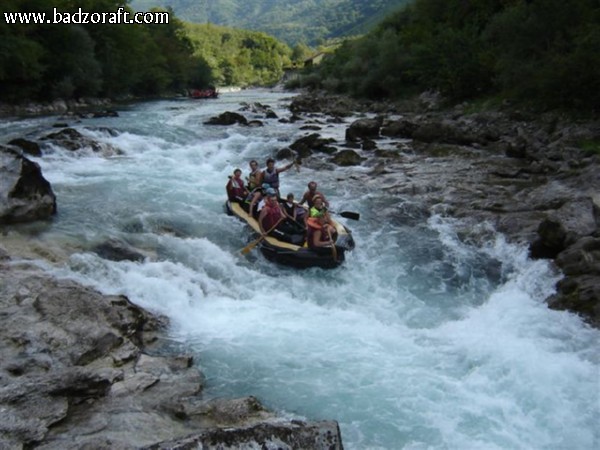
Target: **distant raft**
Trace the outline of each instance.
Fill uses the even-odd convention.
[[[345,261],[345,252],[354,249],[355,243],[350,230],[339,222],[332,220],[338,234],[335,243],[335,250],[331,247],[325,247],[314,250],[308,247],[306,243],[304,234],[285,236],[281,232],[283,240],[270,235],[261,240],[257,245],[263,255],[269,260],[279,264],[300,268],[318,267],[327,269],[339,267]],[[227,201],[225,205],[226,213],[237,217],[248,224],[254,231],[260,235],[260,228],[257,220],[248,214],[239,203]]]

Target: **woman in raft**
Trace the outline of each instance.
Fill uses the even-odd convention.
[[[308,247],[318,252],[323,250],[325,248],[331,248],[334,244],[330,230],[325,218],[322,216],[318,217],[311,217],[307,219],[307,241]]]

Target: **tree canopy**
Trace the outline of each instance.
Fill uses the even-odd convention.
[[[172,8],[178,16],[187,21],[204,24],[208,23],[244,29],[261,31],[273,36],[291,46],[303,42],[313,46],[318,45],[321,41],[364,33],[372,28],[386,15],[410,1],[410,0],[286,0],[220,0],[216,2],[209,0],[132,0],[131,5],[140,12],[157,5]]]
[[[183,23],[171,14],[169,24],[78,24],[72,23],[50,24],[46,23],[8,24],[3,16],[0,26],[0,99],[6,101],[17,101],[25,99],[45,100],[91,96],[102,96],[115,97],[130,95],[148,96],[182,90],[192,82],[207,84],[213,82],[210,70],[200,70],[208,64],[199,56],[194,55],[194,49],[184,30]],[[71,0],[3,0],[3,11],[20,12],[45,12],[50,16],[55,8],[62,12],[76,12],[80,8],[89,13],[115,11],[122,6],[131,12],[122,0],[90,0],[77,2],[77,8]]]
[[[283,69],[291,64],[292,51],[287,45],[264,33],[241,30],[209,24],[195,24],[187,23],[185,29],[194,49],[194,55],[206,61],[211,70],[216,83],[220,85],[232,85],[239,86],[276,84],[283,76]]]
[[[317,74],[307,78],[313,85],[365,97],[395,97],[426,90],[437,90],[453,101],[490,96],[498,96],[548,107],[594,109],[600,104],[600,4],[595,0],[480,0],[467,2],[460,0],[416,0],[413,4],[385,19],[375,30],[361,38],[347,42],[330,58],[317,68]]]

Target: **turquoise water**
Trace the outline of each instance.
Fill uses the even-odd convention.
[[[255,90],[223,94],[219,99],[204,101],[176,100],[134,104],[121,111],[118,118],[84,120],[74,126],[84,134],[121,149],[121,156],[103,157],[90,151],[74,154],[60,148],[44,148],[45,156],[36,159],[57,194],[59,214],[49,227],[19,227],[22,233],[35,232],[39,239],[81,248],[66,261],[53,264],[53,273],[77,279],[108,293],[126,294],[132,301],[171,318],[171,338],[194,355],[207,380],[205,396],[257,396],[266,406],[287,417],[339,420],[346,449],[598,449],[599,389],[598,333],[572,314],[548,310],[543,301],[551,293],[558,276],[546,262],[528,260],[526,249],[506,243],[502,236],[489,232],[490,238],[482,247],[467,246],[456,237],[453,220],[442,217],[402,217],[404,198],[391,198],[371,183],[368,187],[352,177],[364,168],[311,169],[311,164],[282,174],[283,191],[301,195],[308,180],[316,179],[335,209],[360,212],[361,221],[339,219],[352,229],[357,246],[341,269],[299,271],[270,264],[256,252],[245,258],[238,251],[247,244],[248,231],[243,224],[222,213],[227,177],[236,166],[246,171],[249,159],[263,160],[303,135],[299,125],[269,120],[263,128],[209,127],[202,122],[226,110],[236,111],[242,101],[269,104],[280,117],[288,117],[289,94]],[[85,249],[110,237],[124,239],[152,256],[144,263],[106,261]],[[0,128],[5,139],[25,135],[35,136],[57,118],[5,121]],[[343,137],[344,125],[325,127],[324,134]],[[117,137],[97,129],[103,125],[121,132]]]

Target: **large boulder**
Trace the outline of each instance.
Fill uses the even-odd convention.
[[[310,156],[313,152],[334,153],[337,149],[331,145],[335,140],[331,138],[323,138],[317,133],[314,133],[300,138],[290,145],[290,148],[295,151],[299,158],[304,158]]]
[[[219,125],[226,126],[233,125],[237,123],[243,125],[248,125],[248,120],[244,116],[238,113],[226,111],[218,116],[210,118],[205,124],[210,125]]]
[[[339,166],[347,166],[360,165],[365,158],[361,157],[358,153],[353,150],[341,150],[334,155],[331,161]]]
[[[346,130],[345,137],[347,141],[354,142],[361,140],[368,139],[378,138],[379,136],[382,122],[380,118],[366,118],[364,119],[359,119],[353,122]]]
[[[57,209],[56,197],[52,190],[50,183],[43,177],[40,166],[26,158],[18,151],[5,147],[0,147],[0,223],[15,223],[46,219],[55,214]]]
[[[42,156],[41,148],[38,143],[24,138],[17,138],[12,140],[7,144],[15,146],[21,149],[25,153],[37,157]]]
[[[530,255],[534,258],[544,258],[549,259],[554,258],[565,248],[565,244],[567,237],[567,233],[563,225],[558,221],[550,219],[545,219],[540,224],[537,231],[539,237],[530,245]]]

